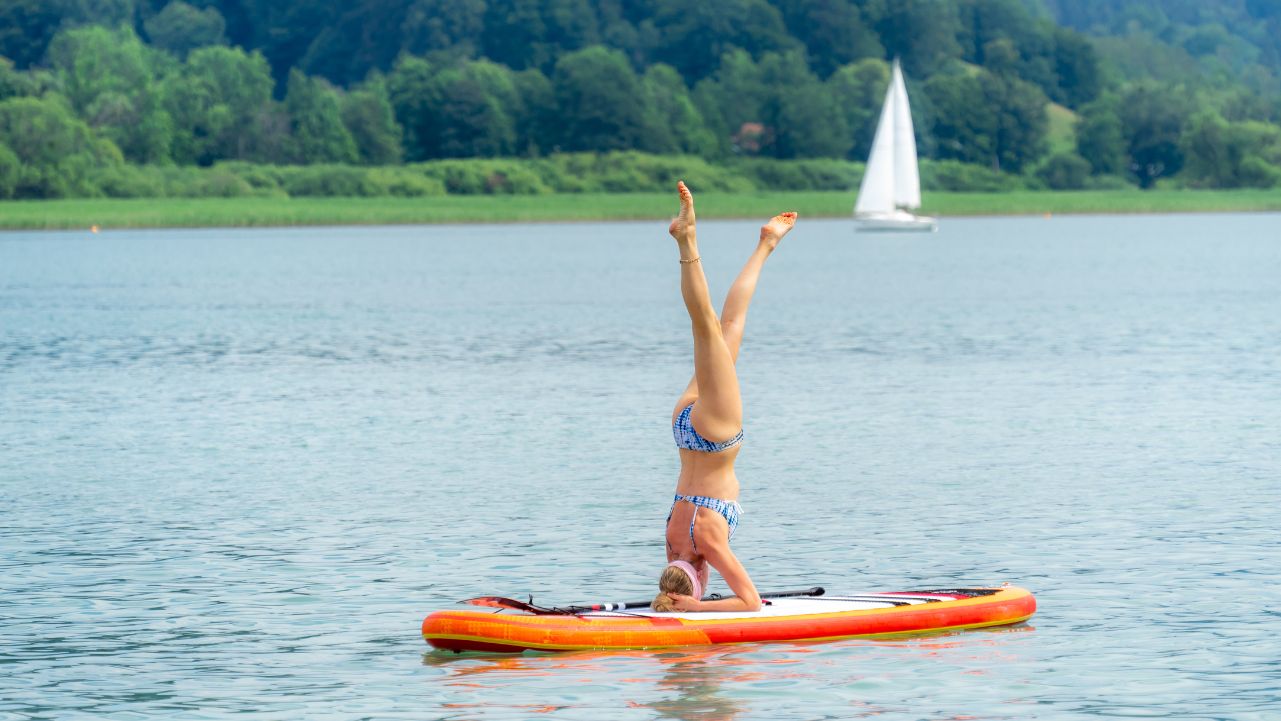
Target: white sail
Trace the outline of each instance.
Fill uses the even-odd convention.
[[[921,205],[917,154],[913,127],[906,89],[898,60],[893,63],[892,79],[894,110],[893,156],[894,160],[893,203],[896,207],[915,209]]]
[[[895,179],[894,136],[896,125],[894,118],[897,103],[894,98],[898,84],[892,81],[887,91],[873,141],[872,147],[860,187],[855,209],[856,214],[891,212],[894,208]],[[897,60],[894,67],[896,73],[898,68]]]
[[[921,205],[918,161],[910,108],[900,64],[897,59],[893,63],[891,81],[887,90],[855,208],[855,214],[862,230],[937,230],[936,219],[915,215],[909,211]]]

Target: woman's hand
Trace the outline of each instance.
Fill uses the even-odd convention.
[[[667,595],[672,600],[675,611],[690,612],[694,612],[699,611],[702,603],[699,599],[686,595],[672,592],[668,592]]]

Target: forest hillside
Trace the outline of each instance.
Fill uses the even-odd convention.
[[[849,187],[868,151],[893,57],[901,58],[908,80],[926,184],[954,189],[1276,186],[1281,183],[1281,3],[1277,0],[736,0],[349,0],[5,0],[0,6],[0,197],[292,194],[405,194],[648,189],[655,177],[681,167],[703,168],[719,187]]]

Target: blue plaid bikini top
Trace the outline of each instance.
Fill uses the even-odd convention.
[[[744,437],[741,429],[734,437],[722,442],[712,442],[699,435],[692,426],[690,418],[693,402],[682,410],[673,424],[673,433],[676,447],[694,451],[712,453],[720,452],[731,448],[741,443]]]

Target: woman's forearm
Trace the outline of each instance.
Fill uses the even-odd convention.
[[[709,601],[700,601],[696,610],[702,612],[706,612],[725,611],[729,612],[738,611],[749,611],[754,612],[760,610],[762,606],[759,600],[753,605],[748,601],[737,596]]]

